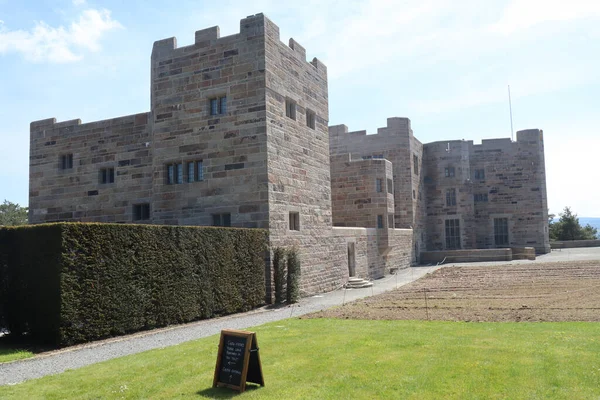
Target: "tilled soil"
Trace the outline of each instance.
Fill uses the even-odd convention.
[[[569,263],[523,264],[479,267],[445,267],[410,284],[386,293],[306,316],[304,318],[332,318],[355,319],[400,320],[499,321],[600,321],[600,261],[584,261]]]

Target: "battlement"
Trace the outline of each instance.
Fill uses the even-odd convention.
[[[120,125],[131,124],[135,126],[147,124],[149,113],[141,113],[109,119],[90,122],[83,124],[82,123],[81,119],[74,119],[65,121],[57,122],[56,118],[52,118],[30,122],[31,139],[42,137],[45,130],[53,130],[57,131],[59,135],[64,135],[81,131],[87,131],[91,129],[112,127]]]
[[[270,37],[274,40],[285,45],[280,39],[279,27],[275,24],[262,13],[259,13],[240,20],[240,29],[238,33],[222,37],[220,35],[220,26],[215,26],[199,30],[195,32],[195,37],[194,44],[182,47],[177,47],[177,39],[173,37],[155,41],[153,45],[152,58],[154,60],[180,55],[191,51],[207,49],[219,45],[226,45],[237,41],[243,38],[250,38],[264,35]],[[308,63],[321,72],[326,72],[327,68],[322,62],[315,57],[312,61],[307,62],[305,48],[292,38],[290,38],[287,47],[295,53],[296,57]]]
[[[381,127],[377,129],[377,133],[369,135],[366,130],[354,131],[349,131],[347,126],[344,124],[335,125],[329,127],[329,132],[330,136],[351,136],[355,137],[360,136],[369,136],[380,135],[384,136],[401,134],[402,135],[409,134],[411,131],[411,122],[409,118],[401,117],[392,117],[387,119],[387,123],[386,127]]]

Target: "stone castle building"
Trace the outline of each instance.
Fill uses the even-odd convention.
[[[195,32],[195,44],[178,48],[175,37],[154,42],[151,59],[151,110],[145,113],[84,124],[78,119],[59,123],[53,118],[30,123],[30,222],[79,221],[189,225],[209,225],[269,229],[272,246],[298,246],[302,261],[301,287],[305,294],[330,290],[341,286],[351,276],[378,278],[391,268],[402,268],[418,261],[421,251],[432,250],[534,246],[538,252],[549,252],[543,140],[541,130],[519,131],[516,140],[485,140],[478,146],[467,140],[421,144],[413,135],[408,118],[390,118],[376,135],[349,131],[345,125],[329,127],[327,67],[316,58],[307,63],[305,49],[291,38],[287,46],[279,40],[279,28],[261,13],[241,20],[239,33],[221,38],[218,26]]]

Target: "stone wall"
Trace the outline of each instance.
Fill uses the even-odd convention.
[[[336,264],[337,252],[347,252],[345,244],[340,244],[332,239],[332,220],[330,170],[329,164],[327,68],[317,59],[307,62],[305,49],[292,38],[287,46],[280,40],[278,27],[265,17],[266,114],[269,221],[270,240],[273,245],[286,247],[297,246],[302,266],[301,287],[305,293],[325,292],[340,287],[348,273],[341,271]],[[290,229],[290,213],[299,213],[299,230]],[[313,115],[314,125],[310,126],[307,117]],[[288,115],[285,108],[291,106],[293,113]]]
[[[550,242],[551,248],[554,249],[572,248],[595,247],[600,247],[600,240],[574,240],[572,241],[554,241]]]
[[[414,235],[413,242],[417,246],[412,248],[411,255],[413,262],[417,260],[419,252],[415,249],[424,250],[423,238],[424,226],[421,217],[424,212],[424,199],[422,187],[422,159],[423,145],[414,137],[409,118],[387,118],[386,127],[378,128],[377,134],[367,135],[367,131],[357,131],[349,132],[346,125],[329,126],[329,139],[332,156],[351,153],[353,158],[363,158],[368,159],[383,158],[392,162],[394,194],[394,228],[412,229]]]
[[[380,216],[384,228],[393,227],[394,206],[392,164],[385,159],[353,160],[350,154],[331,157],[331,176],[333,219],[333,226],[378,228],[378,216]]]
[[[481,249],[459,250],[428,251],[421,253],[422,263],[434,263],[475,262],[508,261],[512,261],[512,251],[508,247],[503,249]]]
[[[151,117],[148,113],[139,114],[84,124],[79,119],[57,123],[55,118],[33,122],[30,126],[30,166],[29,223],[37,223],[63,221],[132,222],[132,203],[137,202],[149,202],[151,198],[153,174],[152,170]],[[102,184],[101,170],[110,168],[114,169],[114,182]],[[71,155],[72,166],[63,169],[62,158]]]
[[[196,31],[194,45],[178,48],[175,37],[155,42],[151,60],[151,103],[154,121],[153,130],[154,156],[152,162],[154,176],[153,185],[152,222],[158,224],[209,225],[213,223],[213,214],[231,214],[231,226],[268,228],[267,143],[265,100],[265,18],[261,14],[241,19],[239,33],[221,38],[217,27]],[[183,184],[167,184],[167,166],[181,164],[184,170]],[[188,163],[202,161],[203,180],[188,182]],[[226,98],[226,109],[211,115],[210,100]]]
[[[461,249],[498,247],[494,235],[494,218],[508,218],[509,242],[500,247],[534,247],[538,253],[547,253],[549,249],[547,218],[547,202],[542,132],[538,130],[518,131],[516,143],[506,139],[483,140],[481,145],[474,145],[472,141],[448,141],[425,144],[424,162],[427,205],[427,250],[446,250],[445,221],[449,219],[459,219]],[[446,195],[450,189],[456,193],[456,204],[448,204]]]

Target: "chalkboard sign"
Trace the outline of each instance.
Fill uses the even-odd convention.
[[[226,387],[243,392],[247,381],[264,386],[264,381],[256,337],[254,332],[235,330],[222,330],[216,364],[213,383],[213,387],[221,386]]]

